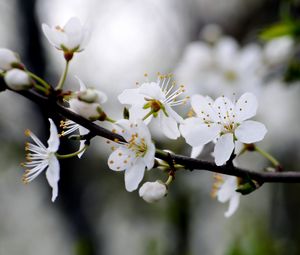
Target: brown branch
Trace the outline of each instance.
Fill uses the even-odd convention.
[[[173,162],[181,165],[185,168],[191,170],[202,170],[234,176],[255,180],[261,184],[264,183],[300,183],[300,172],[259,172],[245,169],[229,165],[218,166],[214,163],[200,160],[181,155],[171,154]],[[13,91],[19,94],[38,104],[41,107],[48,110],[51,114],[55,113],[60,115],[75,122],[91,131],[91,137],[98,136],[111,140],[119,139],[119,141],[126,142],[124,138],[121,136],[97,125],[73,112],[58,103],[55,98],[43,96],[32,91]],[[155,156],[160,159],[164,160],[168,162],[170,159],[170,154],[166,152],[157,149]]]

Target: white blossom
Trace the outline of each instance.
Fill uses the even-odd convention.
[[[94,120],[98,118],[99,118],[102,113],[102,111],[101,107],[107,100],[107,96],[102,92],[98,90],[90,88],[86,88],[85,84],[78,78],[76,77],[79,82],[80,86],[80,91],[76,92],[74,97],[69,100],[69,105],[71,110],[85,118]]]
[[[26,72],[22,70],[14,68],[14,69],[9,70],[5,73],[4,78],[5,81],[7,86],[12,89],[17,91],[27,89],[31,87],[32,86],[32,82],[30,78]]]
[[[147,124],[153,119],[159,121],[160,127],[165,136],[171,139],[177,139],[180,135],[178,128],[178,123],[181,123],[183,121],[182,117],[177,114],[171,107],[176,106],[186,103],[187,97],[183,99],[177,100],[178,96],[182,94],[185,91],[183,86],[181,86],[177,89],[175,89],[175,83],[170,83],[171,77],[169,76],[163,76],[159,75],[157,82],[148,82],[144,83],[139,87],[135,89],[127,89],[122,92],[118,98],[121,103],[131,105],[129,110],[130,114],[133,118],[139,118],[144,120]]]
[[[48,147],[45,147],[41,141],[29,130],[26,130],[25,134],[31,137],[34,143],[26,143],[25,149],[27,152],[26,158],[27,162],[22,164],[26,169],[23,178],[24,183],[28,183],[35,179],[42,171],[46,170],[46,177],[50,186],[52,187],[52,202],[54,202],[58,194],[58,185],[60,168],[58,158],[57,160],[56,154],[60,143],[58,134],[57,129],[52,119],[49,119],[50,125],[50,135],[48,141]]]
[[[292,55],[294,47],[294,42],[292,38],[288,36],[286,36],[282,37],[276,38],[267,42],[265,46],[264,45],[263,54],[264,59],[265,63],[271,67],[282,64],[286,63],[289,58]]]
[[[218,98],[214,101],[209,97],[204,97],[200,95],[194,95],[191,99],[192,108],[196,115],[196,116],[185,119],[183,123],[180,127],[181,132],[187,143],[191,145],[193,148],[202,146],[212,141],[216,142],[213,154],[217,165],[223,165],[230,157],[234,149],[236,142],[241,142],[247,144],[257,142],[262,140],[267,132],[266,128],[262,123],[250,120],[249,119],[256,115],[257,107],[258,106],[256,98],[252,93],[244,93],[235,103],[223,96]]]
[[[14,64],[16,64],[20,63],[20,61],[16,53],[8,49],[4,48],[0,48],[0,70],[5,71],[12,69]]]
[[[146,202],[151,203],[156,202],[163,198],[167,193],[167,189],[165,184],[160,181],[157,181],[153,182],[147,182],[143,184],[139,190],[139,196],[143,198]]]
[[[56,26],[50,27],[46,24],[42,24],[42,29],[46,37],[51,44],[58,49],[67,52],[71,53],[83,51],[86,46],[89,40],[90,35],[90,31],[87,26],[83,26],[78,18],[74,17],[69,19],[63,28]]]
[[[238,187],[238,181],[237,177],[233,176],[218,175],[218,181],[221,182],[216,184],[220,187],[218,187],[216,193],[217,198],[219,202],[224,203],[228,202],[229,200],[229,207],[227,211],[226,211],[224,215],[225,217],[229,217],[233,215],[238,208],[240,199],[240,193],[236,191]]]
[[[227,95],[237,91],[243,93],[246,91],[250,91],[256,93],[260,91],[261,85],[264,81],[265,68],[263,64],[262,50],[259,45],[253,43],[240,47],[234,38],[228,37],[222,37],[214,45],[201,41],[192,43],[187,47],[182,60],[175,71],[176,77],[180,82],[184,81],[189,87],[189,91],[192,93],[197,93],[201,92],[209,95],[216,96],[221,93]]]
[[[144,175],[145,167],[149,170],[154,166],[155,147],[151,139],[151,135],[148,128],[145,123],[140,120],[121,120],[117,122],[113,131],[123,136],[127,143],[121,142],[115,144],[117,145],[112,147],[113,152],[111,154],[108,159],[108,165],[111,170],[118,171],[125,171],[125,184],[126,190],[130,192],[136,190]]]

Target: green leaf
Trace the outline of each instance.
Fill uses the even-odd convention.
[[[289,23],[278,23],[271,26],[263,30],[260,35],[260,38],[265,41],[273,39],[278,37],[290,35],[291,37],[293,34],[294,28],[294,24],[291,22],[287,22]]]

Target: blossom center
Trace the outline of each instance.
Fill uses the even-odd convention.
[[[232,70],[227,70],[224,72],[224,76],[227,81],[232,82],[236,81],[238,77],[236,72]]]
[[[132,134],[131,138],[128,142],[127,147],[134,152],[136,157],[144,157],[147,151],[147,146],[146,142],[144,138],[139,139],[138,136],[137,132],[136,134]]]

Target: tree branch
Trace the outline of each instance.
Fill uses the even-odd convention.
[[[251,179],[261,183],[300,183],[300,172],[259,172],[245,169],[229,165],[218,166],[214,163],[200,160],[181,155],[171,154],[172,159],[174,163],[182,165],[185,168],[191,170],[204,170],[217,173]],[[117,139],[118,141],[127,142],[123,137],[104,128],[86,119],[71,111],[57,102],[56,98],[43,96],[32,91],[28,90],[29,91],[12,91],[23,96],[36,103],[48,111],[49,115],[58,114],[77,123],[86,128],[90,131],[92,136],[99,136],[113,141]],[[160,159],[164,160],[168,162],[170,159],[170,153],[157,149],[155,156]]]

